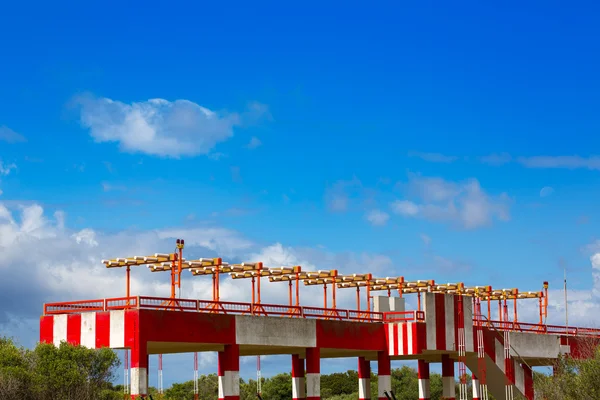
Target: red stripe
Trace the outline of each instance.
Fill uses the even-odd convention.
[[[400,342],[399,333],[399,324],[393,324],[394,338],[394,355],[399,355],[400,347],[399,340]]]
[[[109,347],[110,343],[110,312],[97,312],[96,315],[96,348]]]
[[[359,357],[358,360],[358,378],[361,379],[370,379],[370,361],[368,360],[363,357]]]
[[[390,357],[387,353],[387,351],[381,351],[379,352],[378,353],[378,375],[384,376],[391,375],[391,362]]]
[[[445,323],[445,302],[443,294],[436,293],[434,294],[435,304],[435,312],[436,334],[436,349],[441,350],[446,350]]]
[[[412,337],[411,336],[412,342],[412,354],[419,354],[420,352],[418,346],[417,325],[418,324],[414,322],[410,324],[410,328]]]
[[[510,385],[514,385],[515,383],[514,359],[511,357],[509,358],[504,360],[505,368],[505,374],[507,378]]]
[[[139,313],[134,310],[125,310],[124,325],[124,331],[125,337],[124,339],[125,347],[129,348],[133,348],[137,339],[139,335]]]
[[[320,373],[320,348],[306,348],[306,373]]]
[[[226,345],[225,347],[227,354],[228,352],[229,360],[229,366],[228,371],[239,371],[240,360],[238,359],[240,358],[239,351],[239,345],[235,344],[230,344],[232,345]]]
[[[523,364],[522,366],[524,373],[524,382],[525,392],[524,394],[527,400],[534,400],[534,386],[533,375],[532,370],[528,366]]]
[[[74,345],[80,345],[81,341],[81,314],[70,314],[67,318],[67,343]]]
[[[219,351],[218,354],[218,376],[222,376],[221,377],[225,375],[225,371],[228,370],[228,359],[227,355],[225,351]]]
[[[402,325],[402,329],[403,335],[402,333],[403,339],[403,344],[402,342],[403,350],[403,355],[407,355],[408,353],[408,330],[407,323],[403,323]]]
[[[42,316],[40,320],[40,343],[53,343],[53,316]]]
[[[454,377],[454,362],[448,355],[444,354],[441,358],[442,364],[442,377]]]
[[[297,354],[292,354],[292,367],[291,374],[292,378],[302,378],[305,376],[304,367],[304,360],[300,358],[301,357]]]
[[[430,377],[430,372],[429,363],[423,360],[418,360],[418,379],[429,379]]]
[[[427,334],[426,327],[426,323],[415,323],[415,328],[416,336],[415,334],[414,338],[416,341],[415,354],[421,354],[426,347]]]

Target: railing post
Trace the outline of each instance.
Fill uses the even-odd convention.
[[[139,309],[141,308],[140,297],[141,296],[137,296],[136,299],[136,308]]]
[[[107,311],[107,299],[105,299],[107,298],[103,299],[103,311]]]

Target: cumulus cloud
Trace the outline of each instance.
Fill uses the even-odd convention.
[[[250,141],[247,146],[249,149],[253,149],[257,148],[262,145],[262,142],[256,137],[252,137]]]
[[[117,142],[123,152],[138,152],[158,156],[170,157],[191,156],[208,153],[219,143],[227,140],[232,137],[234,128],[268,113],[266,106],[256,103],[245,113],[227,113],[213,111],[188,100],[169,101],[164,99],[150,99],[146,101],[126,103],[106,98],[98,98],[90,96],[82,96],[75,99],[80,108],[80,123],[89,130],[90,134],[97,142]]]
[[[594,156],[584,157],[577,155],[570,155],[568,156],[542,156],[522,157],[518,158],[518,162],[529,168],[553,168],[576,169],[581,169],[600,170],[600,156],[592,155]]]
[[[366,220],[371,224],[375,226],[381,226],[386,224],[389,219],[389,214],[386,213],[380,210],[375,209],[377,210],[372,210],[368,212],[365,216]]]
[[[391,203],[391,208],[393,212],[404,217],[419,218],[435,221],[457,224],[467,229],[473,229],[491,224],[494,219],[505,221],[509,219],[509,210],[510,202],[508,196],[504,193],[498,196],[491,196],[484,191],[476,179],[472,179],[462,182],[453,182],[434,177],[424,177],[412,175],[407,184],[401,184],[405,191],[407,196],[416,200],[397,200]]]
[[[26,138],[22,135],[9,128],[8,127],[3,125],[4,126],[0,126],[0,141],[3,141],[9,143],[14,143],[27,142]]]
[[[16,169],[17,167],[15,163],[7,164],[3,163],[1,159],[0,162],[0,176],[8,176],[11,172],[11,171]]]

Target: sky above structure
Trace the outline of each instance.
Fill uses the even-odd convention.
[[[543,280],[550,281],[550,322],[563,324],[563,270],[568,270],[571,323],[596,326],[600,312],[600,240],[598,236],[600,98],[598,5],[592,2],[570,3],[568,7],[549,2],[503,3],[501,8],[479,2],[392,4],[302,2],[302,6],[276,2],[193,4],[110,3],[38,4],[4,4],[0,17],[0,195],[0,329],[28,346],[35,342],[42,302],[124,295],[123,273],[104,270],[100,259],[172,251],[175,237],[186,239],[188,256],[264,262],[268,266],[300,264],[305,267],[450,282],[539,291]],[[168,296],[168,276],[139,270],[133,273],[133,293]],[[185,275],[182,297],[210,298],[210,282]],[[224,282],[221,296],[226,300],[250,300],[249,282]],[[268,285],[263,301],[287,302],[286,285]],[[165,383],[192,374],[174,357]],[[262,363],[271,373],[288,369],[287,360]],[[214,356],[204,355],[201,372],[217,371]],[[320,297],[305,295],[306,303],[320,304]],[[535,304],[523,314],[536,319]],[[352,307],[352,293],[339,301]],[[330,369],[354,368],[354,361]]]

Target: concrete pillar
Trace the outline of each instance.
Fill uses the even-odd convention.
[[[292,354],[292,369],[291,373],[292,379],[292,400],[302,400],[306,399],[305,388],[305,372],[304,359],[300,358],[300,356],[296,354]]]
[[[146,348],[146,344],[141,344],[137,340],[131,350],[130,367],[130,390],[131,398],[134,399],[147,396],[148,392],[148,371],[149,359]]]
[[[442,379],[443,387],[442,398],[446,400],[455,400],[455,380],[454,361],[447,355],[442,355]]]
[[[384,393],[385,392],[391,392],[391,362],[390,357],[387,351],[379,351],[378,354],[378,400],[388,400]]]
[[[522,367],[524,372],[524,385],[525,391],[524,395],[527,400],[534,400],[535,397],[534,390],[533,372],[531,368],[527,365],[522,363]]]
[[[475,374],[472,374],[472,392],[473,400],[480,400],[481,396],[480,386],[479,381]]]
[[[358,373],[359,395],[359,400],[371,400],[370,376],[371,370],[370,365],[370,361],[363,357],[359,357],[358,362]]]
[[[306,348],[306,384],[307,388],[306,393],[306,400],[320,400],[320,348]]]
[[[429,363],[423,360],[418,360],[418,370],[419,392],[419,400],[430,400],[430,372]]]
[[[239,383],[240,379],[239,370],[239,345],[235,344],[230,345],[225,345],[224,350],[218,353],[218,392],[219,400],[239,400],[240,396],[240,390]]]

